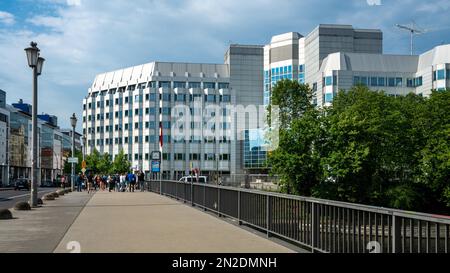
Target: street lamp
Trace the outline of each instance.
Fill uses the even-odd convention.
[[[85,161],[86,147],[86,137],[84,134],[82,138],[83,144],[83,161]]]
[[[31,193],[30,196],[30,205],[33,207],[37,207],[37,188],[38,174],[37,163],[38,159],[37,142],[38,138],[37,131],[38,131],[37,124],[37,113],[38,101],[37,97],[38,87],[38,83],[37,79],[40,74],[41,76],[43,65],[45,59],[39,56],[40,55],[40,51],[35,42],[31,42],[29,47],[25,49],[27,57],[28,64],[33,70],[33,78],[32,111],[32,169]]]
[[[75,158],[75,126],[76,128],[77,119],[75,115],[75,113],[74,112],[72,116],[70,119],[71,125],[73,129],[72,132],[72,158]],[[72,161],[71,170],[72,175],[71,184],[71,190],[74,191],[74,187],[75,171],[74,164]]]

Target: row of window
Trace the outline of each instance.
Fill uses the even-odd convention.
[[[94,140],[88,140],[88,145],[90,146],[95,144],[98,146],[110,145],[117,144],[115,145],[128,144],[133,144],[133,137],[126,137],[122,138],[113,138],[97,139],[94,143]],[[134,143],[142,144],[143,143],[154,143],[159,142],[159,136],[155,135],[149,136],[134,136]],[[201,143],[201,136],[191,136],[189,142],[184,139],[178,139],[174,140],[174,143],[179,143],[184,144],[188,142],[191,143]],[[163,143],[171,143],[172,139],[170,135],[163,135]],[[220,137],[218,143],[231,143],[230,139],[226,137]],[[204,138],[204,143],[215,143],[217,142],[216,138]]]
[[[399,77],[373,77],[359,76],[355,76],[354,79],[354,85],[363,85],[377,87],[382,87],[386,86],[391,87],[403,87],[404,83],[403,78]],[[423,82],[422,76],[415,78],[407,78],[406,81],[406,87],[415,87],[422,86]]]
[[[200,94],[196,94],[188,96],[184,94],[174,94],[174,101],[179,102],[186,102],[188,97],[190,103],[196,100],[201,98],[203,96]],[[216,102],[217,97],[219,98],[219,102],[231,102],[231,95],[222,95],[218,96],[214,95],[204,95],[204,102]],[[128,97],[123,98],[125,99],[119,98],[115,98],[115,105],[122,105],[124,101],[126,105],[132,103],[132,99]],[[106,100],[104,101],[97,101],[97,108],[111,107],[110,100]],[[170,102],[172,97],[171,94],[164,93],[160,95],[160,100]],[[145,94],[145,101],[156,101],[156,94]],[[142,102],[142,96],[136,96],[135,102]],[[88,103],[87,109],[93,109],[93,103]],[[83,104],[83,110],[86,110],[86,104]]]

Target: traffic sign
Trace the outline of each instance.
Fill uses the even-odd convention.
[[[81,170],[83,174],[84,175],[86,171],[86,168],[82,168]]]
[[[156,161],[161,161],[161,152],[157,151],[153,151],[151,155],[151,160]]]
[[[153,173],[159,173],[160,171],[160,162],[158,161],[152,161],[151,164],[151,169]]]
[[[82,162],[82,168],[85,169],[87,167],[86,162],[84,159]]]
[[[70,163],[73,163],[78,164],[78,158],[76,157],[72,157],[68,159],[69,164]]]

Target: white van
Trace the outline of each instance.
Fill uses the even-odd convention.
[[[189,183],[194,182],[192,183],[197,183],[197,177],[195,176],[185,176],[180,179],[179,182]],[[199,176],[198,179],[198,183],[201,183],[206,184],[207,182],[207,177],[205,176]]]

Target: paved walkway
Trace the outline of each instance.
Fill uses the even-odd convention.
[[[0,253],[50,253],[54,251],[69,228],[83,208],[92,196],[85,193],[72,193],[60,197],[54,201],[45,201],[44,206],[28,211],[21,211],[11,210],[15,219],[9,220],[0,220]]]
[[[269,253],[294,252],[285,247],[204,212],[163,196],[148,192],[120,193],[98,192],[92,198],[85,207],[67,232],[55,251],[59,253],[69,252],[67,248],[68,243],[74,241],[79,242],[82,253],[112,253],[116,252],[173,253]]]

